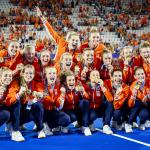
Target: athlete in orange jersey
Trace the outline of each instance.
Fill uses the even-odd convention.
[[[1,125],[6,121],[9,119],[8,123],[7,121],[7,126],[9,123],[9,125],[12,129],[11,134],[11,138],[13,141],[17,141],[20,142],[25,140],[21,133],[22,132],[19,132],[20,113],[20,103],[18,98],[17,97],[17,93],[19,93],[19,86],[17,85],[17,81],[13,80],[13,71],[6,67],[2,67],[0,70],[0,125]]]
[[[125,131],[128,132],[126,133],[133,132],[131,124],[132,124],[134,119],[138,116],[139,116],[140,120],[140,124],[139,128],[142,130],[145,130],[145,124],[146,120],[148,120],[150,115],[148,109],[145,104],[145,102],[149,102],[150,100],[149,94],[150,88],[145,82],[146,80],[145,76],[144,69],[140,67],[139,67],[135,69],[134,78],[135,76],[136,81],[133,82],[130,87],[131,92],[130,97],[128,101],[128,104],[131,109],[128,122],[125,125]]]

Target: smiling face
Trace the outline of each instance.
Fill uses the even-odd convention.
[[[54,84],[55,82],[57,77],[57,73],[56,68],[52,67],[49,67],[45,69],[46,77],[48,84]]]
[[[66,54],[64,54],[61,59],[61,61],[62,69],[69,70],[71,68],[72,64],[72,55],[68,53]]]
[[[92,49],[97,47],[100,41],[100,34],[97,32],[93,32],[95,33],[91,33],[89,39],[90,46]]]
[[[133,55],[133,52],[132,47],[127,47],[123,48],[123,56],[126,60],[127,57],[127,59],[131,59]]]
[[[29,62],[33,62],[33,61],[35,57],[35,48],[31,46],[29,46],[25,48],[25,54],[24,52],[26,60]]]
[[[15,41],[13,41],[9,44],[8,49],[8,54],[12,57],[16,55],[16,54],[19,49],[19,43]]]
[[[85,50],[83,53],[83,57],[85,64],[92,64],[94,60],[94,51],[92,50]]]
[[[71,35],[70,39],[68,39],[67,43],[68,41],[68,48],[71,49],[75,50],[79,48],[80,44],[80,39],[78,35]]]
[[[122,72],[120,71],[114,71],[113,75],[112,76],[112,81],[116,83],[121,84],[122,82]]]
[[[142,83],[145,82],[145,73],[143,69],[141,68],[140,68],[136,70],[134,76],[136,80]]]
[[[5,86],[9,85],[11,83],[12,79],[12,71],[10,70],[5,70],[7,71],[3,71],[1,75],[0,83]]]
[[[42,53],[41,51],[40,61],[41,59],[41,63],[44,67],[45,66],[50,62],[50,52],[48,51],[43,51]]]
[[[71,76],[67,76],[66,81],[68,89],[71,90],[75,89],[75,78],[72,74]]]
[[[91,70],[90,76],[90,80],[92,83],[96,83],[99,78],[100,80],[100,75],[98,71],[96,70],[92,71]]]
[[[149,62],[150,60],[149,61],[150,57],[150,47],[144,47],[146,48],[141,48],[140,53],[140,54],[145,62]]]
[[[112,61],[112,53],[111,53],[107,52],[109,53],[104,53],[102,57],[103,61],[103,62],[106,66],[111,65]]]
[[[26,82],[28,82],[28,83],[32,81],[33,80],[35,71],[33,66],[31,67],[25,67],[24,71],[23,76]]]

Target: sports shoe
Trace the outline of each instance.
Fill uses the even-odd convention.
[[[83,132],[85,136],[91,136],[92,134],[89,128],[90,127],[82,127],[82,132]]]
[[[117,122],[116,121],[112,121],[112,125],[111,126],[112,128],[116,128]]]
[[[38,132],[38,138],[45,138],[46,136],[43,130],[42,130]]]
[[[37,129],[36,123],[35,125],[34,123],[33,131],[36,131]]]
[[[45,124],[44,122],[43,126],[44,126],[43,130],[45,134],[45,135],[49,136],[54,134],[53,133],[46,122]]]
[[[145,129],[145,124],[140,124],[139,127],[140,130],[144,131]]]
[[[122,125],[122,129],[125,129],[125,126],[126,122],[123,122]]]
[[[133,122],[132,127],[134,128],[138,128],[140,126],[135,122]]]
[[[12,131],[11,138],[11,140],[19,142],[25,141],[25,140],[20,131]]]
[[[65,133],[65,134],[69,132],[69,131],[68,127],[61,127],[61,132]]]
[[[122,125],[118,125],[116,121],[112,121],[112,128],[113,128],[120,131],[123,129]]]
[[[71,124],[75,127],[78,128],[79,126],[77,121],[75,121]]]
[[[103,128],[103,133],[108,134],[113,134],[113,132],[109,126],[108,125],[104,125]]]
[[[119,131],[123,130],[123,129],[122,125],[118,125],[118,123],[115,128],[115,129]]]
[[[26,125],[23,125],[19,127],[19,130],[23,131],[28,129],[24,126]]]
[[[10,122],[11,123],[6,123],[5,130],[5,132],[10,132],[10,134],[13,130],[12,127],[12,123]]]
[[[145,127],[148,128],[150,128],[150,120],[147,120],[145,123]]]
[[[132,127],[132,125],[126,123],[125,126],[125,132],[128,133],[132,133],[133,132]]]
[[[95,132],[96,130],[93,124],[91,124],[89,125],[90,131]]]
[[[54,128],[53,127],[52,132],[60,132],[61,131],[61,127],[59,126],[59,127]]]

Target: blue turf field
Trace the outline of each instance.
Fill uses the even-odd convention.
[[[111,135],[106,135],[100,132],[93,133],[93,135],[88,137],[85,137],[80,131],[75,129],[71,127],[72,131],[71,133],[66,135],[59,133],[53,136],[50,136],[44,139],[37,139],[36,137],[36,133],[30,130],[33,126],[33,122],[26,125],[29,129],[28,131],[24,131],[23,134],[26,139],[26,141],[21,143],[14,142],[10,140],[9,134],[7,134],[2,130],[4,130],[4,126],[0,128],[0,150],[13,150],[17,149],[26,150],[102,150],[131,150],[150,150],[150,129],[147,130],[143,132],[137,129],[131,134],[126,134],[125,132],[121,131],[113,131],[118,135],[122,135],[123,137],[124,138],[125,137],[149,144],[149,147],[135,142],[124,139]],[[100,128],[100,121],[99,119],[95,121],[95,126]]]

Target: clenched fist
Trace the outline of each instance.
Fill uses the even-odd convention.
[[[23,86],[21,86],[21,87],[18,94],[20,95],[18,96],[22,96],[26,91],[26,88]]]
[[[62,95],[65,96],[66,92],[66,89],[63,87],[61,87],[60,90]]]

